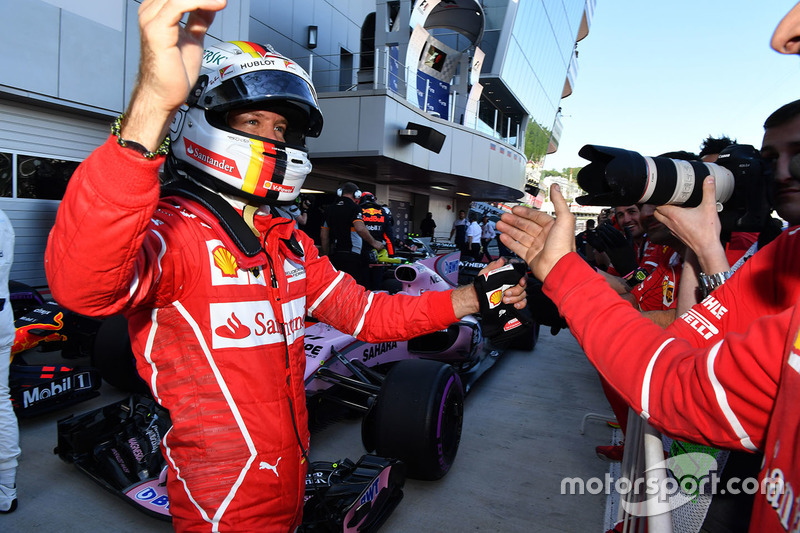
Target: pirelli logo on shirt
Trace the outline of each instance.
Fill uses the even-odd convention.
[[[712,296],[708,296],[700,303],[711,317],[707,317],[692,308],[679,318],[688,324],[700,335],[705,339],[708,340],[720,333],[718,326],[718,322],[729,310]]]
[[[264,301],[217,303],[210,304],[210,318],[213,349],[232,348],[244,348],[283,343],[284,334],[290,343],[304,334],[304,299],[298,299],[282,306],[285,319],[283,324],[276,318],[270,304]]]

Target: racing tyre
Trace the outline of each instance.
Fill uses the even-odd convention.
[[[440,479],[448,472],[454,461],[460,441],[463,419],[464,393],[460,378],[449,364],[429,360],[404,360],[396,364],[388,373],[373,407],[362,424],[362,439],[368,451],[374,450],[379,456],[400,459],[407,465],[409,478],[431,480]]]
[[[136,393],[150,393],[149,388],[145,381],[141,379],[136,369],[135,359],[132,350],[126,319],[121,315],[117,315],[103,321],[97,333],[91,357],[92,366],[99,370],[103,379],[111,385],[124,391]]]

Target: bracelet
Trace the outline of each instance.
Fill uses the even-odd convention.
[[[133,141],[121,138],[120,134],[122,121],[123,121],[125,116],[124,113],[117,117],[111,127],[111,134],[117,138],[117,142],[121,147],[131,149],[139,153],[147,159],[151,160],[160,155],[168,155],[171,141],[169,136],[166,136],[159,147],[154,151],[150,151],[140,143]]]
[[[701,296],[704,298],[710,294],[714,290],[725,283],[731,276],[734,272],[729,270],[729,271],[722,272],[709,275],[702,272],[700,272],[698,276],[700,284]]]

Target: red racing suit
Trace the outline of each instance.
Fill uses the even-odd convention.
[[[575,252],[562,258],[544,281],[544,292],[555,302],[592,363],[621,396],[653,426],[672,437],[729,449],[764,451],[765,461],[758,481],[769,490],[756,493],[750,531],[797,531],[800,526],[800,464],[797,459],[800,448],[800,291],[795,263],[800,254],[800,237],[795,229],[785,233],[750,259],[730,280],[664,331],[624,302]],[[608,315],[614,316],[625,329],[608,328]]]
[[[84,315],[107,316],[122,312],[127,316],[137,366],[159,403],[169,410],[173,426],[161,443],[170,468],[168,487],[173,523],[178,531],[291,531],[301,521],[306,469],[304,454],[309,442],[304,385],[304,319],[307,314],[368,342],[397,340],[441,329],[456,321],[449,292],[426,292],[420,297],[369,293],[318,255],[314,243],[289,220],[257,214],[254,221],[265,250],[250,259],[241,253],[206,210],[188,199],[170,198],[159,201],[158,168],[164,159],[149,161],[109,139],[76,170],[61,204],[46,252],[46,269],[53,296],[61,304]]]

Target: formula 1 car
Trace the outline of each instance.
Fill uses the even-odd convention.
[[[128,398],[80,415],[72,415],[58,421],[58,444],[55,451],[64,461],[75,464],[79,469],[105,488],[147,514],[166,521],[171,521],[166,483],[167,465],[158,445],[170,426],[169,413],[148,396],[133,395]],[[348,533],[376,531],[401,500],[405,474],[404,465],[397,460],[365,455],[355,463],[347,459],[335,462],[314,462],[308,466],[302,532],[335,532]]]
[[[464,395],[475,381],[496,359],[497,353],[487,349],[477,318],[468,316],[440,331],[408,340],[373,344],[365,343],[320,322],[306,326],[306,387],[309,410],[312,421],[334,403],[364,415],[362,426],[362,440],[366,449],[382,456],[400,459],[406,464],[410,478],[437,479],[445,475],[454,461],[460,439]],[[406,294],[419,294],[425,290],[445,290],[455,286],[458,274],[458,252],[397,265],[393,273]]]

